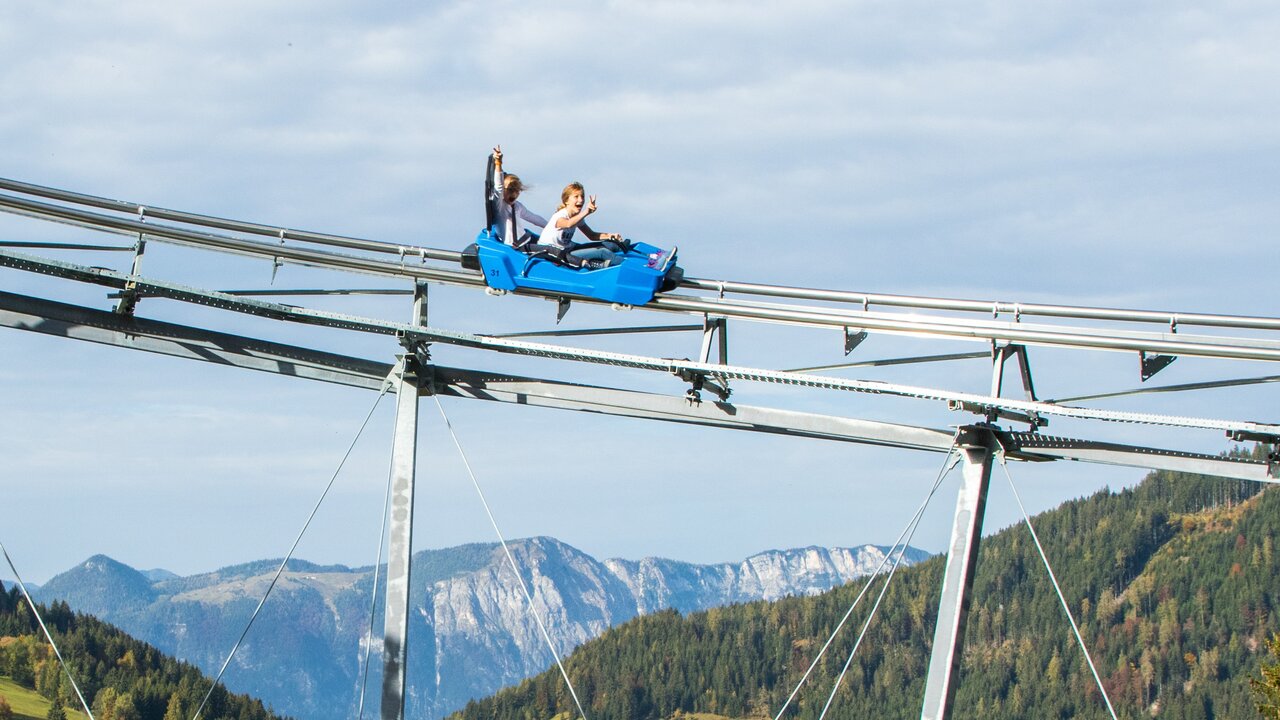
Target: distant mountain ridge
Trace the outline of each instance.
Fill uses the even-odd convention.
[[[619,623],[666,608],[687,612],[728,604],[820,593],[876,570],[889,548],[868,545],[856,548],[805,548],[762,552],[738,563],[700,565],[658,558],[598,560],[551,537],[535,537],[510,543],[513,554],[559,652],[565,653]],[[552,660],[499,545],[471,544],[447,549],[414,554],[407,715],[437,718],[545,669]],[[230,689],[258,696],[285,713],[307,718],[344,718],[355,705],[369,617],[373,570],[292,560],[225,678]],[[280,563],[265,559],[183,578],[163,571],[141,572],[101,554],[47,581],[36,595],[40,601],[64,600],[76,611],[89,613],[210,672],[220,667]],[[382,617],[375,621],[369,693],[377,696],[381,666],[379,655]],[[909,548],[903,561],[909,565],[929,557],[925,552]]]

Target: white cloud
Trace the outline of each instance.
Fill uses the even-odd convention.
[[[480,225],[479,184],[484,154],[500,141],[514,170],[536,186],[526,197],[534,208],[551,207],[563,183],[578,178],[601,197],[601,226],[677,244],[691,275],[887,292],[1274,314],[1271,246],[1280,215],[1272,196],[1279,180],[1279,13],[1267,3],[963,3],[798,1],[781,4],[655,2],[541,3],[127,2],[17,3],[0,5],[0,131],[6,139],[0,175],[179,209],[396,241],[461,247]],[[89,449],[59,452],[53,430],[22,435],[35,449],[22,468],[59,474],[57,457],[79,468],[129,442],[128,427],[146,425],[154,436],[132,456],[119,450],[110,473],[123,483],[132,464],[160,474],[184,446],[216,477],[232,477],[243,460],[247,477],[289,476],[288,487],[306,488],[332,427],[360,410],[298,400],[303,411],[253,403],[263,384],[209,369],[190,372],[229,399],[206,413],[198,392],[160,411],[204,428],[213,442],[204,452],[183,444],[181,427],[149,424],[126,399],[143,383],[122,352],[94,355],[102,384],[41,396],[60,405],[4,416],[8,426],[55,427],[96,439]],[[450,327],[554,325],[551,306],[443,292],[433,298],[433,317]],[[171,279],[214,282],[224,270],[245,287],[269,282],[269,265],[228,260],[202,264],[186,252],[160,247],[147,255],[146,270]],[[793,366],[789,340],[734,353],[761,365]],[[294,424],[306,428],[288,460],[269,460],[269,438]],[[18,393],[33,367],[10,358],[0,363],[0,386]],[[760,543],[726,528],[721,557],[759,550]],[[45,382],[53,389],[87,352],[67,348]],[[336,285],[334,277],[289,266],[277,281]],[[5,216],[0,231],[19,238],[58,232]],[[789,472],[819,474],[830,468],[799,453],[785,459]],[[331,340],[369,355],[394,353],[393,342]],[[22,292],[40,283],[6,270],[4,287]],[[148,313],[180,318],[189,311],[148,301]],[[863,412],[865,399],[839,399],[831,411]],[[6,342],[5,347],[46,354],[51,343]],[[247,457],[217,453],[218,444],[253,446]],[[601,317],[576,307],[567,322],[585,324]],[[233,433],[259,422],[259,445]],[[258,332],[260,323],[202,318]],[[645,527],[625,530],[639,546]]]

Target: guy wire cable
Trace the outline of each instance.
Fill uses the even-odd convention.
[[[379,577],[383,551],[387,534],[386,527],[391,501],[394,469],[389,466],[386,491],[384,502],[377,555],[375,559],[373,584],[371,592],[371,600],[369,618],[369,627],[366,639],[361,685],[358,707],[358,720],[362,720],[370,664],[369,662],[373,638],[373,629],[378,597]]]
[[[1064,398],[1048,399],[1042,401],[1056,404],[1089,400],[1110,398],[1143,394],[1173,392],[1231,387],[1280,382],[1280,375],[1256,377],[1158,386]]]
[[[929,503],[946,476],[959,460],[954,444],[945,457],[937,478],[922,504],[900,533],[895,542],[878,567],[869,575],[866,583],[798,682],[796,686],[773,719],[779,720],[788,708],[806,681],[862,599],[876,577],[888,562],[894,551],[907,535],[909,531],[913,534]]]
[[[499,527],[451,423],[437,395],[432,395],[447,427],[490,522],[500,542],[507,559],[526,598],[530,612],[537,623],[547,645],[552,654],[582,719],[587,720],[587,716],[559,655],[541,617],[537,612],[530,592],[509,549],[507,542]]]
[[[828,711],[831,706],[856,653],[862,642],[884,598],[897,571],[901,566],[905,551],[919,525],[918,519],[898,552],[897,558],[883,584],[880,592],[861,628],[858,636],[839,675],[833,684],[831,691],[818,720],[824,720]],[[941,483],[940,477],[934,489]]]
[[[91,710],[72,674],[69,666],[64,659],[52,637],[13,562],[4,545],[0,541],[0,549],[16,579],[23,595],[31,609],[40,627],[51,646],[64,672],[69,680],[90,720],[95,720]]]
[[[220,669],[211,686],[193,715],[191,720],[198,720],[213,693],[238,649],[247,635],[255,620],[275,586],[300,542],[342,469],[383,397],[390,387],[389,383],[384,383],[383,388],[378,395],[363,422],[331,477],[289,550],[277,569],[262,598],[253,612],[241,634]]]
[[[1004,449],[1001,444],[998,455],[999,459],[1016,501],[1023,515],[1024,520],[1058,597],[1080,647],[1106,705],[1107,709],[1113,720],[1117,720],[1117,716],[1098,672],[1073,616],[1043,548],[1018,493],[1006,463]]]

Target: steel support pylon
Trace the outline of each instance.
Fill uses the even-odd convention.
[[[391,464],[391,492],[389,530],[389,545],[386,583],[383,658],[384,663],[381,708],[381,720],[404,720],[405,674],[408,645],[408,624],[414,500],[419,390],[427,379],[413,347],[405,353],[397,389],[397,406]],[[418,284],[415,294],[414,316],[416,324],[426,324],[426,284]]]
[[[950,716],[950,709],[954,698],[963,637],[979,547],[996,438],[990,429],[979,426],[970,426],[961,429],[956,441],[963,460],[963,482],[958,496],[939,606],[938,617],[926,683],[921,720],[944,720]]]

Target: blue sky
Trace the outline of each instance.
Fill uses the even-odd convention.
[[[496,142],[529,184],[528,205],[549,213],[564,182],[579,180],[601,199],[596,228],[681,248],[682,263],[694,276],[889,293],[1274,316],[1280,162],[1279,13],[1271,3],[1013,3],[1009,2],[557,3],[125,2],[9,3],[0,8],[0,176],[164,207],[404,243],[461,248],[479,228],[483,157]],[[27,577],[38,582],[99,551],[135,566],[190,573],[284,553],[373,400],[367,393],[5,331],[0,349],[0,536]],[[937,472],[937,457],[560,413],[446,404],[508,536],[551,534],[598,556],[660,555],[702,562],[734,560],[766,548],[891,542]],[[393,403],[385,400],[299,554],[314,561],[368,564],[375,553]],[[432,403],[422,405],[418,548],[493,539]],[[433,295],[431,321],[444,328],[497,332],[553,326],[551,304],[442,289]],[[1136,357],[1033,350],[1039,391],[1051,397],[1137,385]],[[389,360],[398,348],[388,340],[287,328],[146,300],[139,313]],[[732,327],[734,363],[779,368],[840,362],[840,338],[811,331]],[[742,386],[737,401],[946,427],[966,419],[915,404]],[[269,265],[158,247],[148,253],[143,274],[207,287],[263,287],[272,282]],[[1065,464],[1013,470],[1034,509],[1141,478],[1140,471]],[[1274,421],[1274,391],[1253,389],[1124,404],[1125,408]],[[439,362],[683,392],[674,380],[491,358],[440,348]],[[989,375],[981,362],[846,375],[983,391]],[[0,270],[2,288],[107,308],[103,293]],[[1167,383],[1275,373],[1273,367],[1181,360],[1159,376]],[[1220,437],[1102,428],[1105,437],[1216,452],[1228,447]],[[981,349],[875,337],[857,351],[865,358]],[[943,489],[915,544],[940,551],[949,528],[954,482]],[[286,267],[274,281],[282,287],[366,287],[376,282]],[[86,232],[0,216],[5,238],[86,240]],[[566,326],[661,322],[664,318],[575,307]],[[697,337],[597,345],[679,356],[697,353]],[[403,300],[314,304],[400,320],[409,314]],[[1002,479],[993,491],[989,530],[1017,520]],[[127,255],[57,257],[123,268]],[[565,439],[566,450],[547,457],[543,433]]]

